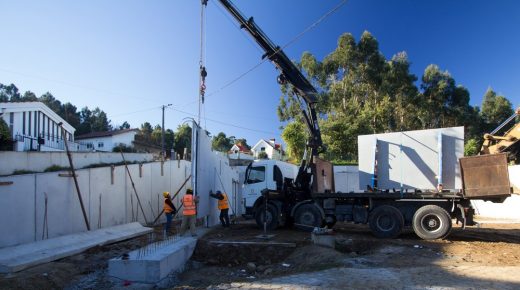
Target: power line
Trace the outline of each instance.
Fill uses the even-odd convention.
[[[273,55],[286,48],[295,42],[299,39],[305,34],[318,25],[324,20],[334,13],[347,3],[347,0],[342,0],[340,3],[326,13],[300,33],[297,35],[287,43],[274,52]],[[217,94],[223,90],[230,86],[257,68],[269,59],[268,55],[261,61],[245,72],[225,84],[220,88],[210,93],[205,97],[208,97]]]
[[[205,118],[205,120],[224,125],[241,129],[255,132],[260,133],[270,134],[272,135],[276,135],[279,133],[276,133],[268,131],[259,130],[245,127],[232,124],[216,120],[215,119]],[[173,107],[168,107],[171,109],[176,111],[190,116],[197,117],[197,115],[181,110],[177,109]]]
[[[59,80],[53,79],[48,78],[36,75],[24,73],[16,71],[0,68],[0,71],[7,73],[19,75],[28,78],[36,79],[60,84],[68,86],[73,87],[94,91],[110,95],[118,96],[126,98],[130,98],[138,100],[145,100],[145,99],[138,97],[126,94],[115,92],[110,91],[98,88],[87,86],[79,84],[71,83]],[[151,99],[147,98],[146,100],[148,101]],[[154,99],[158,102],[159,100]]]

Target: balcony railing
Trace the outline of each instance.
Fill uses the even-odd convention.
[[[45,138],[38,138],[31,136],[21,135],[19,134],[14,137],[18,144],[15,147],[17,151],[65,151],[65,144],[63,138],[54,138],[50,140]],[[74,142],[68,141],[68,146],[70,151],[89,151],[92,150],[86,146],[88,145]]]

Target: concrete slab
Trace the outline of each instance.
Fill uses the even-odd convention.
[[[95,246],[103,245],[112,243],[142,235],[151,232],[152,228],[147,228],[136,222],[127,224],[99,229],[94,231],[78,233],[40,241],[16,246],[8,247],[0,249],[0,273],[8,273],[20,271],[29,267],[45,263],[76,254],[84,251]]]
[[[320,235],[313,233],[311,235],[311,239],[313,243],[320,246],[332,248],[334,249],[335,247],[336,240],[335,236],[329,235]]]
[[[171,273],[177,271],[182,271],[186,262],[191,258],[197,243],[197,238],[205,234],[209,229],[200,227],[197,231],[197,237],[192,237],[187,234],[183,237],[179,236],[172,236],[162,241],[152,243],[144,247],[108,261],[108,275],[120,279],[130,281],[136,283],[142,283],[155,284],[166,278]]]

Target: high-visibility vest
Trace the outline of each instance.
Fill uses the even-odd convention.
[[[184,208],[183,211],[183,215],[188,216],[192,215],[196,215],[196,208],[193,195],[189,194],[186,194],[183,198],[183,204]]]
[[[218,200],[218,209],[222,210],[223,209],[228,209],[229,207],[228,202],[228,198],[226,193],[222,193],[223,198],[222,200]]]
[[[170,198],[165,198],[164,205],[164,212],[167,213],[172,213],[174,211],[172,207],[165,202]]]

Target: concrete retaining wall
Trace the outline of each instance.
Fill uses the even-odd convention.
[[[60,177],[68,172],[42,173],[0,177],[0,191],[0,247],[10,246],[85,231],[86,227],[72,177]],[[124,166],[115,166],[112,173],[112,167],[107,167],[77,170],[77,177],[83,201],[91,229],[95,229],[137,221],[144,225],[146,224],[133,189],[132,184]],[[148,222],[153,221],[162,208],[162,191],[169,191],[173,194],[190,174],[191,163],[186,161],[168,161],[163,164],[158,162],[128,165]],[[180,205],[180,194],[173,203]],[[45,200],[47,195],[47,207]],[[161,223],[165,217],[161,217]]]
[[[57,165],[63,167],[69,167],[68,155],[64,152],[18,152],[2,151],[0,154],[0,175],[10,175],[16,170],[26,170],[38,172],[42,172],[47,168],[53,165]],[[109,163],[117,163],[122,161],[121,153],[97,152],[71,152],[75,168],[82,168],[92,164]],[[129,162],[148,162],[153,161],[153,155],[146,153],[125,153],[125,159]]]

